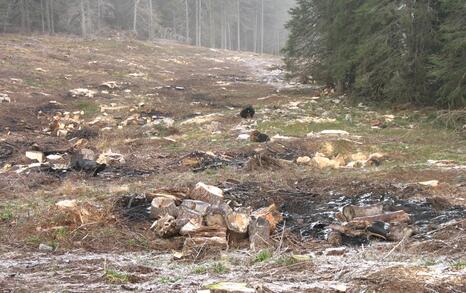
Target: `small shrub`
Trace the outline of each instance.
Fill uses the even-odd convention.
[[[11,206],[6,206],[2,208],[1,207],[0,214],[0,221],[6,221],[4,222],[10,221],[14,218],[14,214],[13,210]]]
[[[216,274],[224,274],[229,272],[229,268],[224,264],[220,262],[216,263],[214,263],[211,268],[211,271]]]
[[[456,271],[458,270],[462,270],[466,268],[466,261],[457,261],[453,263],[450,266],[451,269]]]
[[[126,273],[122,273],[114,270],[108,269],[106,270],[105,271],[105,277],[108,282],[113,283],[128,283],[129,281],[129,277]]]
[[[163,276],[159,278],[158,282],[161,284],[171,284],[175,283],[181,279],[180,277],[175,277]]]
[[[192,273],[197,274],[203,274],[207,273],[208,269],[206,266],[200,265],[201,266],[197,266],[192,269]]]
[[[256,256],[254,260],[255,263],[263,262],[268,260],[272,257],[272,253],[268,250],[261,250]]]

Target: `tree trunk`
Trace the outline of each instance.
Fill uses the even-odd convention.
[[[149,19],[148,36],[149,40],[152,40],[153,38],[153,5],[152,0],[148,0],[149,10]]]
[[[101,29],[101,11],[102,7],[101,9],[102,4],[101,1],[103,0],[97,0],[97,30],[100,31]]]
[[[54,34],[55,32],[55,28],[54,11],[54,0],[49,0],[50,2],[49,9],[50,7],[50,15],[51,31],[50,29],[51,34]]]
[[[240,51],[241,49],[241,21],[240,8],[240,4],[241,0],[237,0],[237,50]]]
[[[137,20],[138,10],[137,12],[138,5],[140,0],[134,0],[133,17],[133,32],[137,33]]]
[[[7,26],[10,13],[13,2],[14,1],[10,1],[7,7],[7,9],[5,17],[3,23],[3,31],[5,34],[6,30],[6,26]]]
[[[222,9],[221,14],[221,47],[222,49],[226,49],[226,16],[225,7],[225,3],[223,0],[221,3],[222,7],[220,8]]]
[[[42,33],[45,33],[45,26],[44,9],[44,5],[43,1],[45,0],[41,0],[40,2],[41,8],[39,9],[41,9],[40,13],[41,17],[41,23]]]
[[[185,15],[186,33],[186,42],[189,43],[190,43],[190,32],[189,15],[189,5],[188,0],[185,0]]]
[[[258,33],[259,27],[259,23],[258,25],[259,19],[259,15],[258,17],[259,11],[257,6],[257,2],[256,1],[255,18],[255,24],[253,35],[253,42],[254,42],[253,46],[253,50],[256,54],[258,52],[257,47],[258,39],[259,31]]]
[[[201,0],[196,0],[195,4],[196,8],[195,10],[196,14],[195,19],[196,32],[195,39],[195,45],[198,46],[199,46],[199,1]]]
[[[48,33],[51,34],[51,26],[50,9],[50,2],[49,0],[45,0],[46,19],[47,29]]]
[[[91,12],[90,1],[88,0],[86,0],[86,18],[87,30],[88,34],[92,34],[93,30],[92,25]]]
[[[202,0],[199,0],[199,36],[198,34],[199,40],[199,46],[202,46]]]
[[[81,20],[81,33],[83,38],[85,38],[87,37],[87,33],[86,18],[85,11],[84,0],[80,0],[80,4]]]
[[[21,30],[23,33],[26,29],[26,13],[25,0],[21,0],[20,3],[20,10],[21,26]]]
[[[261,0],[261,46],[260,44],[261,50],[261,54],[265,53],[264,52],[264,0]]]
[[[212,1],[213,0],[209,0],[209,34],[210,46],[211,48],[215,47],[215,41],[214,24],[214,11]]]

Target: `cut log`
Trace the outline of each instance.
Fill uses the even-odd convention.
[[[251,288],[245,283],[225,282],[221,282],[215,284],[209,285],[206,287],[210,293],[252,293],[256,292],[256,289],[252,288]]]
[[[220,214],[209,214],[204,217],[205,223],[206,225],[210,227],[213,226],[217,226],[226,227],[226,224],[224,216]]]
[[[228,245],[226,237],[193,237],[191,238],[187,238],[184,243],[183,250],[183,255],[197,259],[204,256],[208,254],[217,253],[223,250],[227,249]]]
[[[211,205],[208,203],[201,201],[197,200],[193,200],[185,199],[181,204],[182,207],[185,207],[191,210],[193,210],[199,213],[203,216],[206,215],[208,210]]]
[[[227,215],[233,212],[233,209],[223,202],[222,204],[211,206],[208,208],[207,213],[204,217],[205,223],[208,226],[219,226],[226,227],[226,222],[225,220]]]
[[[194,221],[190,221],[181,229],[180,234],[183,235],[188,235],[192,237],[222,237],[226,238],[227,234],[227,230],[226,227],[215,226],[209,227],[201,225],[198,223]]]
[[[328,235],[327,240],[330,244],[336,247],[337,246],[341,246],[343,242],[342,234],[340,232],[336,231],[331,231]]]
[[[365,231],[365,227],[354,227],[349,224],[343,225],[333,224],[329,226],[333,231],[339,233],[354,237],[358,237],[362,236],[367,235],[367,232]],[[333,241],[336,243],[341,240],[337,239],[332,239],[332,243]],[[339,234],[334,234],[335,236]]]
[[[175,236],[179,234],[179,230],[177,227],[175,219],[173,216],[167,214],[158,220],[155,226],[155,231],[158,236],[164,238],[169,238]]]
[[[190,198],[195,200],[199,200],[213,205],[222,203],[224,199],[223,192],[220,188],[202,183],[203,182],[199,182],[191,192],[190,194]]]
[[[269,246],[271,226],[270,222],[265,218],[261,217],[255,218],[257,217],[252,217],[249,226],[249,233],[250,249],[254,251],[257,250],[268,247]]]
[[[354,218],[350,223],[354,224],[358,223],[363,224],[365,224],[365,226],[370,226],[372,222],[378,221],[390,223],[397,223],[408,222],[410,219],[409,214],[402,210],[398,211],[392,212],[388,212],[384,214],[375,215],[371,216],[359,217]]]
[[[374,204],[376,205],[362,206],[348,205],[343,207],[342,212],[343,216],[345,217],[348,222],[352,220],[357,217],[361,217],[372,216],[383,214],[383,205],[381,204]]]
[[[227,226],[230,231],[235,232],[241,234],[243,234],[247,233],[250,220],[250,213],[245,209],[239,209],[241,210],[234,211],[228,214],[225,218]]]
[[[390,225],[388,236],[388,239],[392,241],[401,241],[407,234],[408,236],[407,237],[411,236],[414,232],[412,228],[407,225],[403,223],[396,223]]]
[[[44,153],[39,151],[27,151],[26,154],[25,154],[28,159],[42,163],[44,160]]]
[[[225,238],[226,240],[227,235],[227,231],[225,227],[206,227],[204,226],[196,232],[195,237],[216,237]]]
[[[268,207],[262,208],[255,211],[251,214],[252,217],[257,218],[263,218],[269,223],[270,233],[272,233],[276,228],[277,224],[283,220],[283,216],[282,215],[278,210],[276,205],[274,204],[273,204]]]
[[[196,217],[198,218],[193,218],[188,221],[180,230],[180,234],[183,235],[192,235],[196,233],[201,230],[203,226],[201,217]]]
[[[174,200],[169,198],[161,197],[157,197],[152,200],[151,207],[151,214],[153,218],[157,219],[162,217],[165,215],[170,215],[174,217],[178,217],[178,208],[175,204]]]
[[[167,193],[150,193],[146,195],[151,198],[165,198],[170,199],[174,201],[176,205],[180,205],[183,199],[179,197],[176,195],[171,194]]]
[[[198,222],[202,223],[203,219],[202,215],[199,213],[193,210],[189,209],[185,207],[180,207],[178,211],[178,216],[176,220],[177,224],[177,225],[180,229],[192,220],[196,222]]]

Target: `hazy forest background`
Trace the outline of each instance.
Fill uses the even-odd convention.
[[[460,108],[466,106],[466,2],[462,0],[332,0],[326,1],[304,0],[96,0],[1,0],[0,5],[0,32],[45,33],[69,33],[87,37],[125,32],[134,34],[138,38],[150,40],[156,38],[176,40],[198,46],[274,54],[284,54],[287,67],[291,74],[304,82],[315,82],[333,87],[340,93],[346,93],[369,100],[403,104],[432,105],[451,108]]]

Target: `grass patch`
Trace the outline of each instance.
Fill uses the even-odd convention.
[[[158,281],[161,284],[171,284],[175,283],[181,279],[181,277],[175,277],[163,276],[159,278]]]
[[[42,241],[41,237],[37,235],[29,235],[25,240],[26,244],[33,246],[35,246],[39,245]]]
[[[129,275],[125,273],[119,272],[111,269],[107,269],[106,271],[105,269],[105,278],[107,282],[112,283],[128,283],[129,281]]]
[[[128,246],[136,248],[141,248],[148,249],[150,245],[149,241],[145,238],[141,237],[137,237],[133,239],[129,239],[127,242]]]
[[[194,274],[200,275],[208,273],[217,274],[224,274],[230,272],[230,270],[226,264],[222,262],[216,262],[210,265],[205,265],[207,264],[195,266],[191,271]]]
[[[76,102],[75,107],[79,109],[79,111],[84,111],[84,116],[88,117],[93,115],[99,112],[100,111],[100,107],[95,101],[91,100],[81,100]]]
[[[461,261],[457,261],[451,264],[450,267],[451,269],[456,271],[465,269],[466,267],[466,261],[460,260]]]
[[[254,263],[257,263],[264,262],[272,258],[273,254],[268,250],[262,250],[255,256],[254,261]]]
[[[429,259],[427,261],[426,259],[423,263],[423,266],[433,266],[437,264],[437,262],[435,260]]]
[[[224,263],[218,262],[219,263],[214,263],[211,268],[211,271],[216,274],[224,274],[229,272],[230,271],[229,269]]]
[[[204,274],[208,272],[208,267],[207,267],[203,265],[198,265],[200,266],[197,266],[192,269],[192,273],[202,275],[200,274]]]
[[[13,219],[15,215],[13,209],[14,208],[10,205],[6,205],[0,209],[0,221],[8,222],[9,221],[13,220]]]

